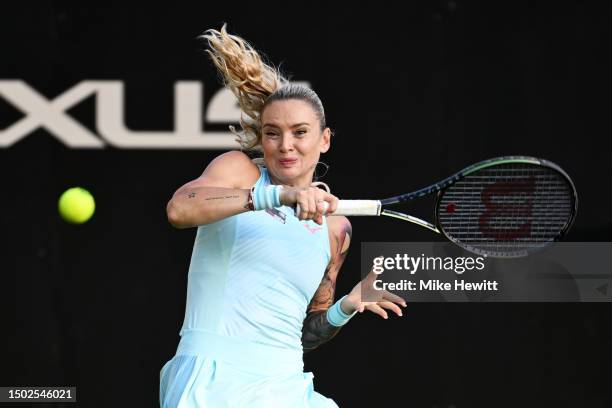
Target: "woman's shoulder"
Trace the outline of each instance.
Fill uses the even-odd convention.
[[[327,216],[326,219],[329,231],[335,235],[335,236],[340,235],[347,234],[352,235],[352,226],[348,218],[344,216],[337,216]]]
[[[215,179],[224,180],[224,184],[228,183],[235,188],[250,188],[257,180],[260,176],[260,171],[257,165],[244,153],[240,151],[228,151],[214,158],[207,167],[203,175],[210,179]]]
[[[326,219],[330,238],[331,254],[344,254],[348,249],[352,235],[352,226],[348,218],[344,216],[328,216]]]
[[[216,157],[211,163],[215,163],[231,165],[236,165],[245,167],[257,168],[255,164],[248,155],[241,151],[236,150],[232,150],[221,154]]]

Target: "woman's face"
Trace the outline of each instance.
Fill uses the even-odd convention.
[[[287,185],[305,187],[310,185],[315,168],[321,154],[329,149],[331,131],[327,128],[321,131],[319,120],[315,112],[309,103],[298,99],[277,100],[269,104],[262,113],[261,121],[262,125],[262,145],[266,167],[270,172],[274,182]]]

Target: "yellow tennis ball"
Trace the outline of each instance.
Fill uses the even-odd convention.
[[[74,187],[67,190],[60,196],[58,204],[59,213],[64,220],[71,223],[78,224],[84,223],[90,219],[94,213],[95,209],[95,202],[93,196],[85,189],[78,187]]]

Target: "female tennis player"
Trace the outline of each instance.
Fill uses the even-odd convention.
[[[338,201],[335,196],[313,185],[314,170],[321,154],[330,148],[331,131],[326,125],[323,106],[318,96],[309,88],[289,83],[278,70],[263,62],[259,54],[242,38],[228,34],[224,25],[220,31],[208,30],[203,37],[208,41],[210,57],[236,97],[244,114],[240,131],[232,128],[244,150],[263,151],[263,160],[257,165],[242,151],[222,153],[208,165],[201,176],[177,189],[167,207],[168,221],[177,228],[198,227],[189,269],[186,312],[176,355],[163,366],[160,375],[160,403],[162,407],[337,407],[335,402],[314,391],[311,373],[303,373],[303,354],[329,340],[358,312],[369,310],[387,319],[386,308],[401,316],[400,304],[405,305],[404,300],[388,292],[381,293],[378,302],[361,302],[361,281],[350,293],[334,303],[335,283],[350,243],[351,225],[345,217],[324,215],[335,210]]]

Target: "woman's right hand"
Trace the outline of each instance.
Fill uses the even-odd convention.
[[[323,225],[323,215],[332,213],[336,211],[338,203],[337,197],[313,185],[305,188],[292,187],[284,186],[280,193],[281,204],[296,208],[299,204],[300,213],[295,215],[301,220],[312,220],[319,225]]]

